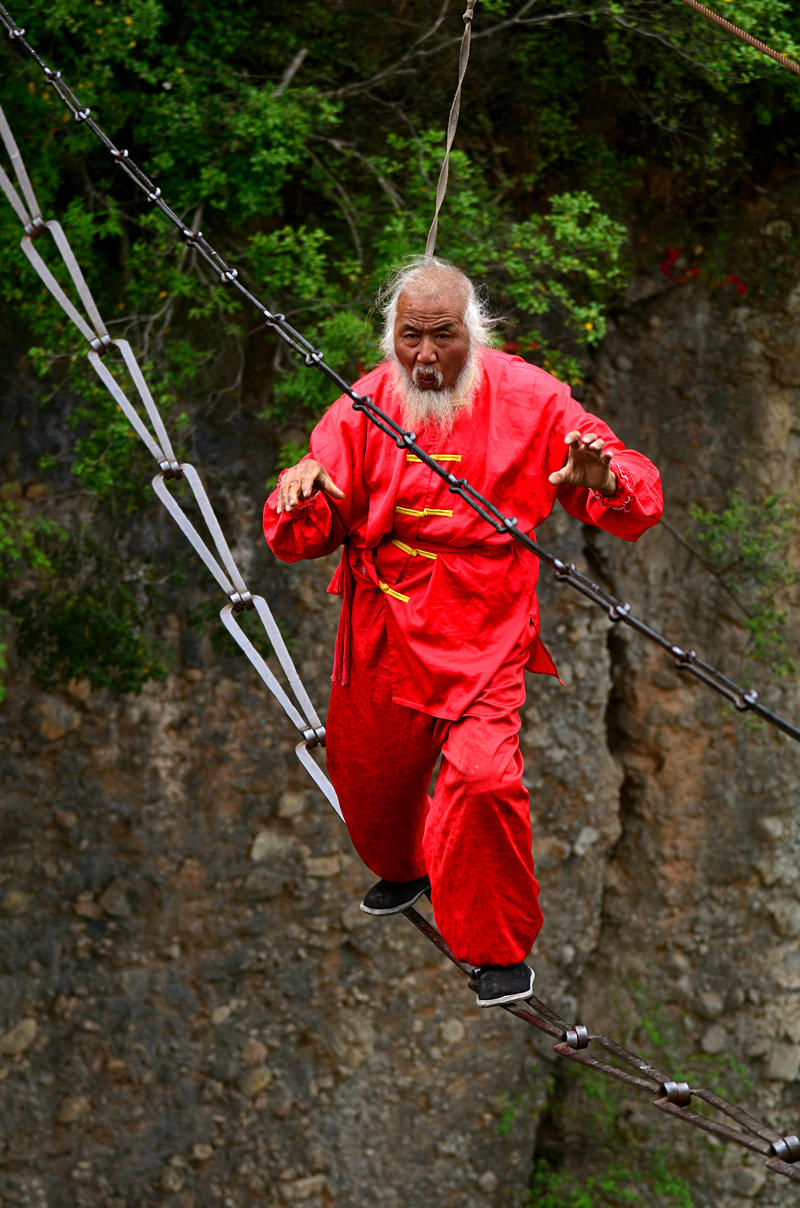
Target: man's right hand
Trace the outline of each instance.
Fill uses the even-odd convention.
[[[278,499],[276,510],[278,514],[291,511],[297,503],[310,497],[315,490],[320,489],[335,499],[344,499],[344,494],[332,480],[322,465],[312,458],[305,458],[285,471],[280,478]]]

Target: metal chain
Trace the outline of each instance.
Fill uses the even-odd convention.
[[[502,1009],[555,1039],[554,1052],[602,1075],[652,1096],[652,1105],[682,1122],[767,1158],[766,1167],[800,1183],[800,1168],[793,1164],[800,1159],[800,1137],[794,1134],[783,1135],[759,1120],[750,1113],[709,1090],[673,1078],[621,1044],[602,1034],[591,1032],[584,1024],[570,1024],[536,996],[520,1004],[504,1004]],[[456,958],[436,927],[411,906],[403,912],[413,925],[468,977],[471,990],[476,988],[473,966]],[[730,1124],[690,1110],[692,1099],[701,1101],[740,1127],[734,1127]],[[590,1046],[601,1049],[618,1064],[602,1060],[587,1052]]]
[[[611,621],[623,623],[655,643],[673,658],[676,669],[700,681],[726,699],[740,712],[750,712],[800,742],[800,728],[761,704],[756,691],[744,688],[698,656],[694,650],[684,650],[633,614],[630,603],[623,602],[579,572],[573,563],[566,563],[520,530],[516,517],[506,517],[463,478],[456,478],[416,444],[415,434],[402,429],[367,396],[358,396],[350,384],[325,362],[323,354],[279,313],[274,313],[240,280],[239,274],[205,238],[201,231],[190,230],[162,198],[161,191],[132,159],[128,151],[117,148],[57,72],[52,70],[25,38],[25,31],[16,25],[6,8],[0,3],[0,20],[11,38],[34,59],[74,118],[87,126],[112,155],[114,162],[179,231],[186,243],[229,286],[260,313],[266,325],[308,366],[321,372],[379,428],[399,445],[417,456],[496,531],[506,533],[550,567],[558,581],[569,585],[606,611]]]
[[[681,0],[688,6],[699,13],[718,26],[760,52],[768,56],[785,68],[800,76],[800,65],[735,25],[696,0]]]
[[[459,70],[457,86],[452,103],[448,121],[445,150],[437,186],[434,214],[427,238],[425,254],[431,257],[434,253],[438,231],[438,219],[448,185],[450,156],[457,128],[460,109],[462,88],[469,60],[473,13],[476,0],[467,0],[467,6],[463,16],[465,27],[459,54]]]
[[[192,464],[177,460],[165,426],[130,344],[125,339],[111,339],[61,225],[53,220],[44,220],[28,175],[4,112],[0,109],[0,138],[8,153],[20,190],[19,194],[7,173],[0,166],[0,186],[23,225],[22,249],[39,278],[89,344],[88,358],[93,368],[160,469],[152,481],[153,490],[228,598],[219,616],[223,624],[251,662],[262,681],[273,694],[303,738],[295,748],[298,759],[341,817],[341,811],[333,787],[310,753],[312,748],[324,743],[324,728],[291,659],[277,624],[263,596],[250,593],[215,514],[201,478]],[[239,623],[238,613],[254,609],[277,657],[295,700],[295,704]],[[45,233],[51,234],[85,314],[81,313],[55,277],[34,243]],[[196,525],[170,491],[168,484],[178,479],[186,483],[202,517],[209,539],[202,536]],[[113,351],[120,354],[123,365],[115,368],[126,370],[148,420],[148,426],[114,374],[102,358]]]

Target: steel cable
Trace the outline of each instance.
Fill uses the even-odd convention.
[[[800,1168],[793,1164],[800,1159],[800,1137],[794,1134],[784,1136],[745,1110],[711,1091],[671,1077],[619,1043],[602,1034],[591,1032],[585,1025],[569,1023],[538,998],[534,997],[523,1003],[502,1005],[502,1009],[557,1040],[552,1049],[556,1054],[648,1095],[652,1106],[682,1122],[766,1158],[766,1167],[800,1183]],[[470,979],[470,988],[475,988],[472,967],[456,958],[436,927],[412,906],[403,912],[412,924]],[[690,1110],[693,1097],[740,1126],[735,1128],[729,1123]],[[588,1050],[593,1046],[602,1050],[618,1064],[591,1055]]]
[[[761,53],[769,57],[782,66],[795,74],[800,75],[800,65],[740,28],[696,0],[680,0],[686,5],[702,15],[708,20]]]

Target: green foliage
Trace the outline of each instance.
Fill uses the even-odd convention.
[[[107,688],[115,695],[139,692],[147,679],[165,679],[168,667],[155,653],[146,609],[131,586],[119,581],[110,582],[103,576],[97,588],[86,585],[78,592],[63,587],[45,595],[39,590],[25,593],[14,602],[12,611],[17,623],[17,647],[21,655],[29,660],[39,682],[45,687],[54,687],[71,679],[86,680],[93,688]]]
[[[0,581],[5,583],[18,576],[20,570],[29,569],[43,576],[51,575],[54,570],[53,558],[49,548],[53,543],[66,537],[66,531],[54,521],[44,516],[27,511],[13,496],[15,489],[14,484],[7,484],[0,492]]]
[[[13,487],[6,487],[0,497],[0,620],[4,637],[0,645],[0,673],[5,667],[7,645],[12,636],[18,653],[27,660],[38,683],[50,687],[75,679],[86,679],[93,687],[106,687],[116,694],[139,691],[148,678],[163,678],[167,668],[153,632],[152,608],[159,596],[154,586],[136,584],[137,572],[88,532],[76,539],[64,526],[13,498]]]
[[[754,657],[768,661],[775,674],[790,674],[796,672],[796,664],[787,651],[788,628],[791,614],[788,602],[783,604],[789,588],[798,582],[800,575],[791,564],[791,547],[799,532],[800,506],[782,493],[771,494],[754,505],[748,502],[739,488],[730,492],[725,508],[720,510],[706,509],[694,504],[690,505],[690,515],[694,523],[692,538],[699,546],[712,568],[743,608]]]
[[[657,1202],[661,1208],[693,1208],[694,1203],[689,1183],[670,1168],[669,1156],[662,1148],[654,1154],[647,1150],[631,1165],[620,1165],[614,1161],[608,1161],[602,1174],[588,1176],[582,1179],[573,1169],[555,1169],[540,1159],[535,1163],[528,1203],[531,1208],[623,1208],[627,1205]],[[632,1160],[636,1155],[634,1145],[631,1149]]]
[[[0,493],[0,584],[7,585],[10,581],[17,580],[27,571],[40,579],[50,578],[54,571],[54,563],[47,546],[64,536],[64,532],[55,522],[37,514],[28,514],[12,496],[14,485],[7,485]],[[7,668],[7,652],[11,629],[11,614],[8,609],[8,593],[4,588],[0,608],[0,702],[5,698],[4,674]]]

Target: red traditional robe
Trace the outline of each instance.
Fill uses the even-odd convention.
[[[328,723],[328,764],[356,849],[373,871],[391,881],[431,875],[437,922],[458,956],[475,964],[509,964],[525,956],[541,924],[530,850],[529,813],[516,737],[525,669],[555,673],[554,663],[540,639],[536,585],[540,561],[506,533],[496,532],[418,458],[399,448],[344,396],[329,409],[311,434],[310,451],[346,497],[336,502],[319,491],[278,517],[276,489],[264,507],[264,534],[274,553],[286,562],[331,553],[347,539],[330,591],[344,593]],[[476,397],[446,434],[431,423],[418,432],[419,447],[478,490],[531,537],[558,500],[573,517],[633,541],[661,518],[662,502],[658,471],[642,454],[626,449],[603,421],[583,410],[563,383],[519,358],[493,350],[481,350]],[[603,437],[619,486],[613,498],[582,488],[552,486],[547,477],[566,463],[565,435],[573,429]],[[392,365],[381,365],[354,386],[402,425]],[[390,764],[380,742],[390,726],[404,750],[425,751],[414,771]],[[444,758],[434,799],[427,796],[428,779],[440,749]],[[481,747],[490,732],[496,783],[486,773]],[[485,883],[505,882],[486,895]],[[474,880],[476,860],[486,875]]]

